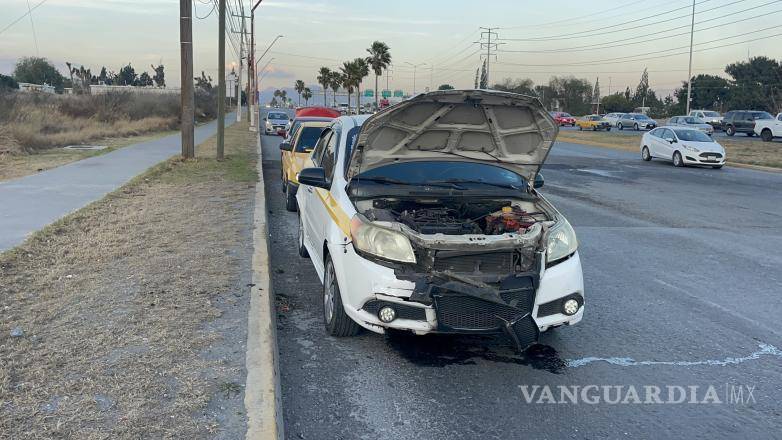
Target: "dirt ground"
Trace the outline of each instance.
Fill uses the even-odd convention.
[[[109,138],[93,141],[87,144],[107,146],[104,150],[68,150],[61,148],[51,148],[32,153],[6,152],[0,147],[0,181],[10,180],[54,168],[62,165],[109,152],[129,145],[148,141],[176,133],[176,131],[167,130],[143,135],[117,138]]]
[[[739,140],[720,138],[716,140],[725,148],[729,162],[777,168],[782,168],[782,151],[780,142],[764,142],[758,139],[743,139]],[[573,131],[561,131],[556,140],[616,148],[635,152],[639,151],[640,136],[621,135],[611,132]]]
[[[69,216],[28,239],[23,245],[0,255],[0,439],[76,439],[207,438],[230,439],[243,437],[246,423],[243,402],[247,307],[249,300],[250,265],[256,153],[255,136],[247,131],[247,125],[238,123],[226,130],[226,161],[214,161],[214,137],[197,148],[198,159],[189,161],[171,160],[156,167],[109,196]]]

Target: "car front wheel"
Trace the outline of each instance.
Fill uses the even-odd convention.
[[[298,254],[302,257],[306,258],[310,256],[309,255],[304,243],[304,235],[303,222],[300,214],[298,217],[298,222],[299,226],[298,231]]]
[[[639,130],[639,126],[636,122],[633,127],[635,131],[638,131]]]
[[[289,182],[286,182],[286,210],[292,212],[296,212],[297,210],[296,190],[294,185]]]
[[[642,154],[642,159],[645,161],[650,161],[651,159],[650,151],[649,151],[648,147],[644,146],[642,149],[641,156]]]
[[[324,318],[326,330],[329,335],[339,337],[354,336],[359,333],[360,327],[345,313],[335,272],[333,263],[329,254],[326,255],[324,278],[324,292],[323,296],[324,304]]]
[[[762,141],[767,142],[771,142],[773,139],[773,135],[770,129],[766,128],[767,129],[763,129],[761,133],[761,137]]]
[[[618,124],[617,122],[617,127],[619,130],[623,130],[623,126],[621,122],[619,122]]]
[[[678,151],[676,151],[673,156],[673,165],[676,167],[683,167],[684,165],[683,159],[681,155]]]
[[[732,126],[728,126],[725,131],[728,136],[734,136],[736,132],[735,133],[735,128]]]

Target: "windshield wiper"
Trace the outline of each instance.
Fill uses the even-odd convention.
[[[374,183],[393,185],[422,186],[441,187],[462,190],[467,189],[456,184],[459,182],[451,182],[445,181],[428,183],[430,182],[423,183],[407,182],[395,179],[384,177],[365,177],[357,176],[354,180],[358,183],[366,181]]]
[[[479,180],[463,179],[446,179],[448,180],[435,181],[435,183],[448,183],[452,184],[467,183],[472,183],[485,185],[492,186],[500,188],[516,190],[523,190],[523,188],[516,186],[512,184],[508,184],[489,182]]]

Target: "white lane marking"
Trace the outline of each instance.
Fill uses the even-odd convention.
[[[713,366],[723,366],[739,364],[752,360],[756,360],[763,356],[770,356],[782,359],[782,351],[771,344],[759,343],[758,350],[746,356],[740,357],[730,357],[722,359],[691,361],[637,361],[631,358],[615,357],[606,358],[596,357],[588,357],[577,359],[570,359],[566,360],[567,367],[575,368],[587,365],[596,362],[605,362],[611,364],[625,367],[632,366],[653,366],[657,365],[672,366],[698,366],[702,365]]]

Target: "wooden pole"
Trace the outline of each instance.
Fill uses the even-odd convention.
[[[225,0],[218,0],[218,25],[219,29],[218,46],[218,110],[217,133],[217,151],[216,156],[217,160],[224,160],[224,141],[225,119],[225,97],[226,93],[225,74],[225,15],[226,7]]]
[[[181,113],[180,117],[181,121],[180,125],[181,129],[181,154],[183,158],[194,158],[194,89],[192,35],[192,2],[189,0],[180,0],[180,41],[181,63]]]

